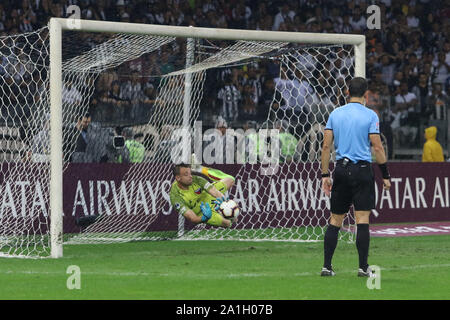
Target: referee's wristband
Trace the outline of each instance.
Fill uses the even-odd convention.
[[[380,164],[379,163],[379,167],[381,171],[383,179],[390,179],[390,175],[387,167],[387,161],[386,163]]]
[[[321,176],[322,178],[329,177],[330,177],[330,173],[323,174],[323,172]]]

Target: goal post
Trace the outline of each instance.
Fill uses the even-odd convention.
[[[63,211],[63,174],[67,155],[73,153],[73,149],[65,149],[65,124],[86,112],[96,79],[100,73],[146,54],[153,52],[177,39],[183,39],[186,45],[185,62],[183,68],[161,76],[166,80],[160,82],[156,104],[161,108],[150,117],[149,124],[157,124],[163,131],[162,124],[172,127],[192,127],[198,118],[206,70],[242,63],[244,64],[253,59],[276,59],[288,69],[293,65],[290,75],[296,73],[295,65],[305,63],[296,59],[303,54],[313,60],[323,52],[331,53],[338,50],[329,46],[348,46],[352,49],[342,49],[344,58],[351,60],[352,65],[345,69],[354,76],[365,77],[365,36],[359,35],[304,33],[296,32],[263,31],[170,26],[56,18],[51,18],[48,27],[48,53],[50,129],[49,222],[44,232],[50,237],[48,255],[54,258],[63,257],[63,218],[70,214]],[[134,205],[134,215],[128,213],[114,212],[110,215],[105,215],[91,226],[85,229],[81,235],[73,237],[73,243],[113,242],[134,240],[138,237],[148,239],[153,237],[142,237],[148,226],[158,219],[156,214],[136,214],[139,209]],[[124,176],[123,189],[139,197],[142,191],[134,179],[154,175],[162,179],[171,179],[168,170],[162,175],[158,161],[162,161],[162,155],[154,164],[150,161],[140,165],[133,165]],[[92,49],[83,51],[77,56],[70,55],[66,60],[63,51],[64,32],[99,34],[106,34],[104,42],[93,45]],[[199,60],[194,56],[195,42],[204,39],[211,41],[231,41],[231,45],[227,47],[213,47],[215,51]],[[73,106],[64,100],[64,86],[66,82],[74,83],[83,98],[80,106]],[[203,226],[196,230],[183,230],[184,220],[180,218],[174,231],[175,237],[187,239],[203,238]],[[320,126],[314,126],[315,132],[305,136],[299,145],[313,144],[320,140],[317,135]],[[249,165],[243,165],[238,178],[254,176],[256,168]],[[153,210],[160,211],[167,206],[167,199],[156,199]],[[10,245],[10,236],[7,230],[3,231],[0,225],[0,253],[2,248],[2,237],[4,232],[5,244]],[[233,229],[227,234],[212,235],[213,239],[227,239],[234,236]],[[298,177],[290,171],[283,175],[288,184]],[[285,216],[274,229],[287,229],[290,223],[284,224]],[[267,122],[274,127],[279,118],[271,119],[268,114]],[[281,182],[271,182],[270,188],[279,188]],[[8,250],[7,254],[15,256],[19,250]],[[316,168],[308,165],[308,174],[312,174]],[[317,217],[306,217],[305,221],[318,220]],[[253,226],[240,226],[244,229],[254,230]],[[298,45],[298,48],[288,48],[287,44]],[[304,160],[316,161],[317,155]],[[324,61],[315,61],[323,69]],[[246,235],[243,239],[261,239]],[[26,234],[34,232],[28,225]],[[65,109],[74,108],[68,116]],[[167,236],[155,236],[155,239],[165,239]],[[291,118],[287,118],[288,125],[292,128]],[[284,240],[274,235],[273,240]],[[267,199],[267,193],[259,197]],[[34,252],[26,255],[36,256]],[[109,206],[114,209],[114,202]],[[7,218],[0,216],[0,221]]]
[[[50,192],[50,232],[51,258],[59,258],[63,256],[63,192],[62,188],[63,184],[63,135],[62,128],[63,124],[62,107],[62,85],[63,81],[62,76],[62,27],[60,23],[52,18],[49,23],[50,53],[50,60],[49,73],[50,83],[49,87],[50,95]]]

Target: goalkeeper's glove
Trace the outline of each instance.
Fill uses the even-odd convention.
[[[218,198],[214,201],[213,202],[215,205],[214,209],[217,211],[219,210],[220,206],[224,201],[228,201],[229,199],[229,197],[227,196],[223,196]]]
[[[201,218],[201,221],[204,222],[208,221],[211,218],[212,214],[211,208],[208,203],[204,204],[206,203],[201,202],[200,208],[203,214]]]

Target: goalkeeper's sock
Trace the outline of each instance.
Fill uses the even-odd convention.
[[[324,263],[323,267],[328,269],[329,270],[332,268],[331,265],[332,258],[338,241],[338,234],[340,229],[341,228],[330,224],[327,228],[324,239]]]
[[[356,245],[358,251],[359,259],[359,268],[363,270],[364,271],[366,271],[368,267],[368,255],[369,251],[370,237],[369,224],[357,224],[357,228]]]

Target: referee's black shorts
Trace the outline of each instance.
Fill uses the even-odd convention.
[[[361,161],[354,163],[350,161],[345,167],[342,160],[338,160],[333,175],[333,182],[331,196],[331,212],[334,214],[347,214],[351,206],[353,203],[355,211],[369,211],[375,208],[375,194],[374,175],[371,162]]]

